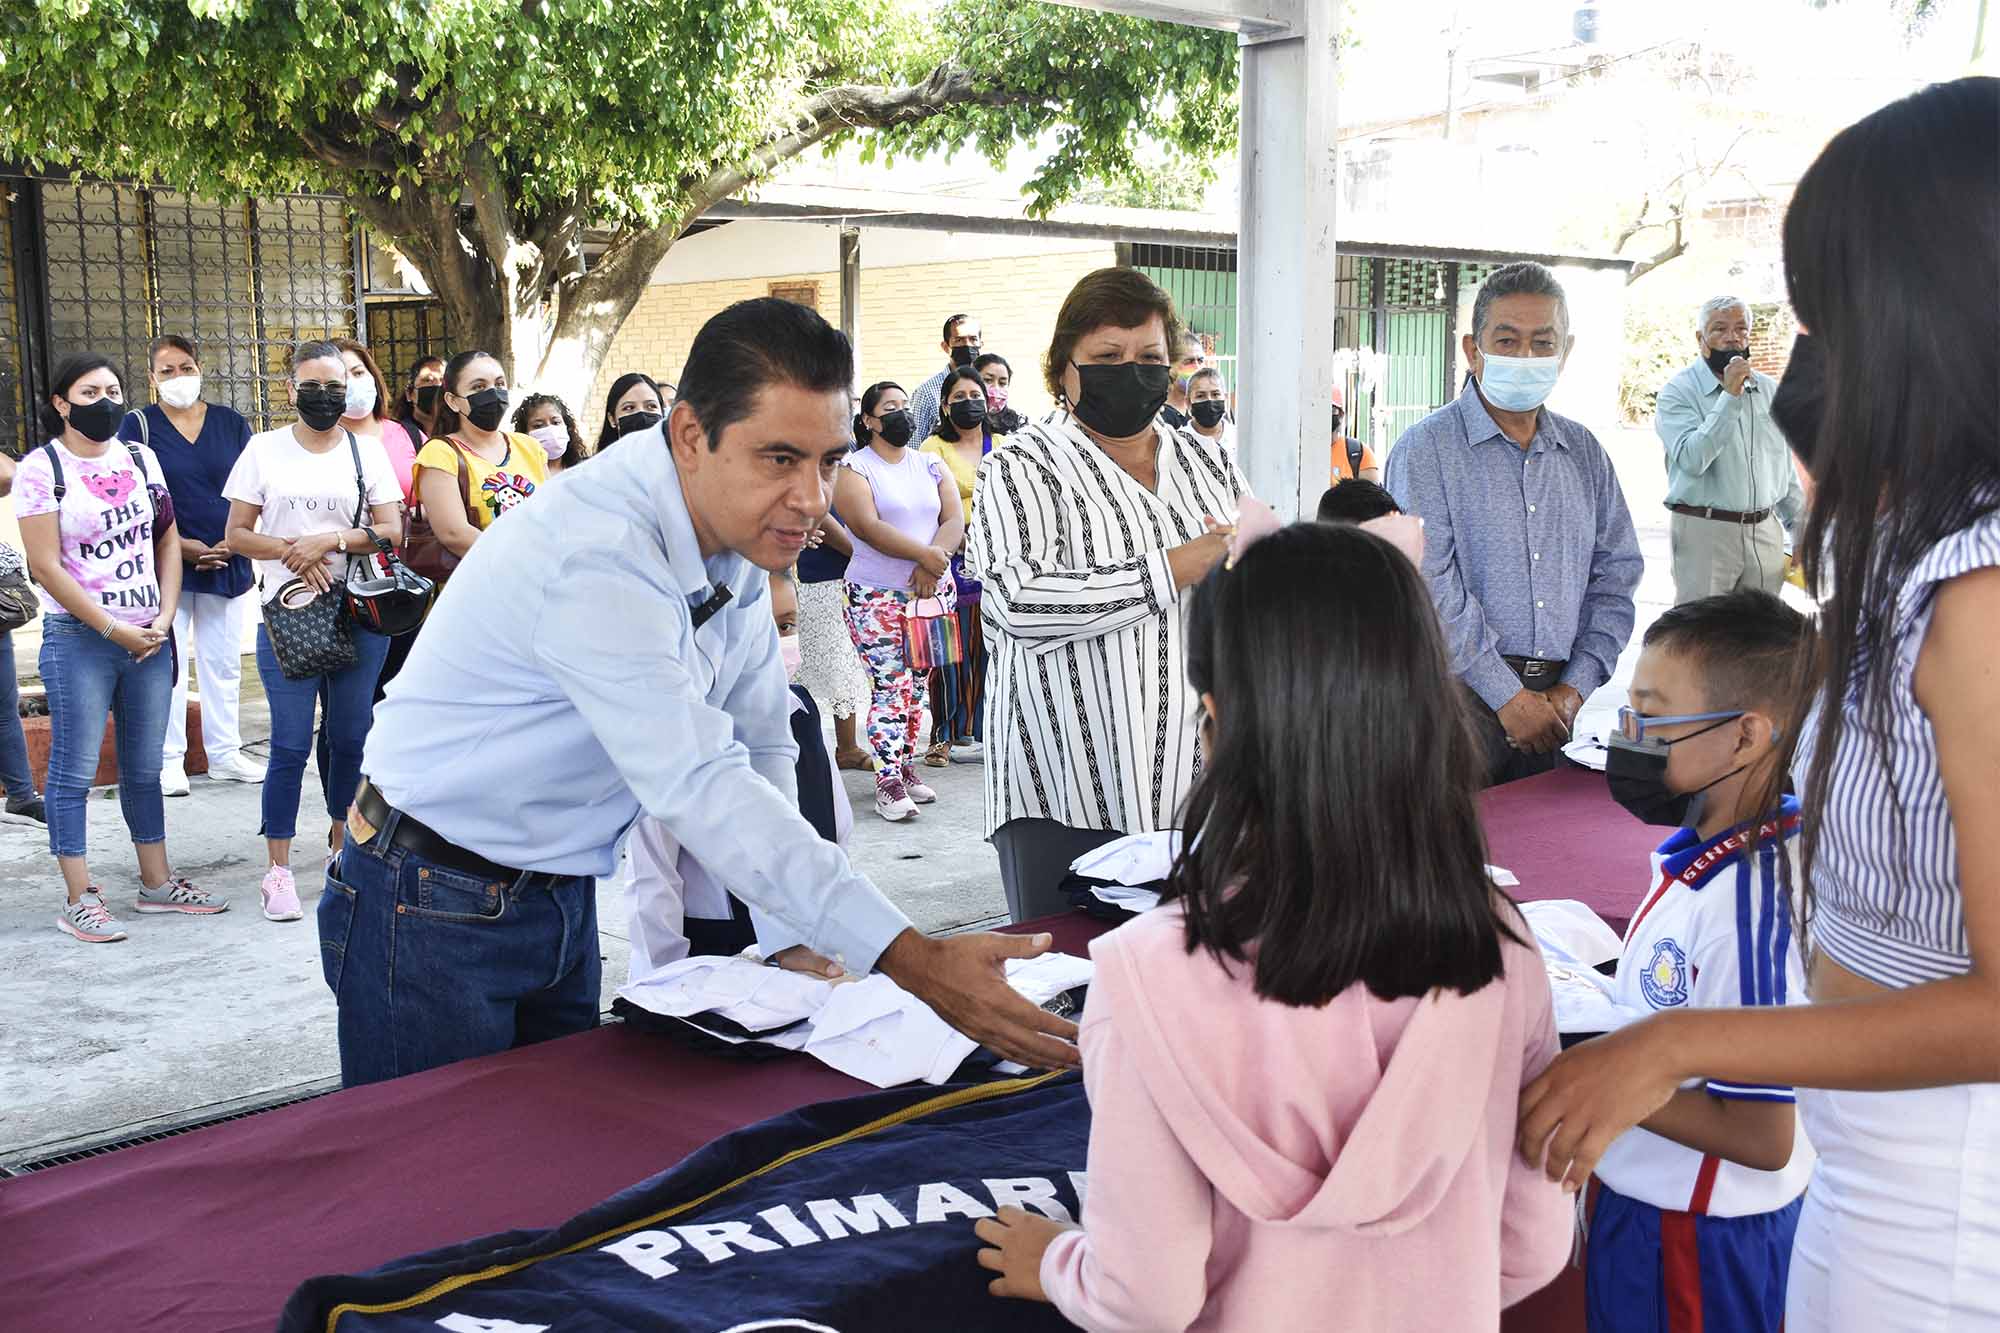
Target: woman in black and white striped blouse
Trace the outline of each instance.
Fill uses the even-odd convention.
[[[1197,701],[1184,680],[1182,591],[1220,560],[1245,484],[1229,450],[1203,444],[1156,421],[1169,387],[1168,353],[1181,327],[1168,295],[1137,270],[1110,268],[1085,276],[1063,304],[1043,371],[1063,410],[1010,436],[983,461],[968,542],[968,565],[985,583],[983,614],[992,658],[987,690],[987,827],[1000,859],[1010,913],[1017,922],[1064,907],[1057,887],[1074,857],[1122,834],[1169,827],[1198,770]]]

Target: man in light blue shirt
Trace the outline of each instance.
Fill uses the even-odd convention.
[[[1676,604],[1747,588],[1776,594],[1785,575],[1784,538],[1804,511],[1804,497],[1787,443],[1770,418],[1770,403],[1777,381],[1752,369],[1749,359],[1752,320],[1747,304],[1739,297],[1721,296],[1704,303],[1697,316],[1698,361],[1667,382],[1656,399],[1656,430],[1665,448]]]
[[[1519,262],[1489,274],[1474,303],[1473,331],[1462,340],[1472,377],[1458,399],[1408,429],[1388,456],[1387,486],[1403,509],[1425,520],[1425,572],[1458,674],[1486,745],[1489,783],[1506,782],[1549,769],[1583,700],[1610,677],[1635,624],[1634,591],[1644,568],[1632,521],[1611,461],[1587,427],[1542,408],[1573,345],[1563,291],[1548,268]]]
[[[697,334],[668,420],[569,475],[483,533],[456,572],[374,720],[347,845],[330,871],[318,915],[326,976],[338,999],[343,1082],[365,1083],[594,1026],[601,989],[594,878],[613,871],[619,840],[643,810],[718,881],[793,938],[855,972],[881,970],[962,1030],[1016,1060],[1072,1065],[1074,1027],[1039,1010],[1004,985],[1002,960],[1041,952],[1048,937],[924,937],[799,814],[788,688],[765,573],[789,568],[827,507],[833,471],[847,450],[852,354],[845,338],[805,307],[770,298],[730,306]]]

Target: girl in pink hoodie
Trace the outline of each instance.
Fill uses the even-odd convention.
[[[1047,1300],[1085,1330],[1468,1330],[1497,1328],[1501,1310],[1554,1278],[1569,1253],[1573,1217],[1565,1195],[1512,1151],[1520,1091],[1557,1053],[1549,985],[1531,933],[1487,878],[1476,800],[1481,762],[1426,588],[1409,560],[1387,541],[1351,527],[1300,523],[1258,542],[1196,588],[1190,612],[1188,677],[1202,696],[1206,766],[1183,814],[1189,839],[1159,908],[1099,939],[1080,1041],[1093,1118],[1081,1228],[1010,1210],[978,1226],[995,1295]]]

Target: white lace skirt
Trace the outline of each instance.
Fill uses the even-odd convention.
[[[844,583],[837,580],[801,585],[799,593],[799,630],[803,660],[797,682],[808,689],[820,709],[835,718],[848,718],[866,710],[869,699],[869,687],[845,620]]]

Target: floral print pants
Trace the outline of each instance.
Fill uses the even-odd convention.
[[[847,622],[851,638],[871,684],[871,701],[866,720],[866,744],[881,766],[877,779],[900,778],[911,759],[922,708],[920,680],[905,661],[904,626],[912,592],[846,583]]]

